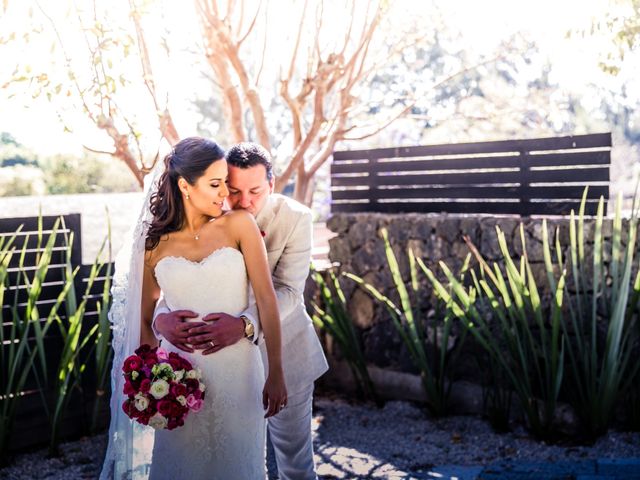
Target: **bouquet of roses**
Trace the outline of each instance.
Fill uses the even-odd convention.
[[[125,360],[122,368],[125,381],[123,392],[128,397],[123,404],[123,411],[131,418],[144,425],[148,425],[156,429],[173,429],[184,425],[184,420],[190,411],[198,412],[201,408],[205,394],[205,386],[200,380],[202,375],[199,368],[194,369],[191,363],[176,353],[167,351],[161,348],[151,348],[148,344],[144,344]]]

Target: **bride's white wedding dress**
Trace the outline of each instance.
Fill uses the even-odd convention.
[[[176,479],[263,480],[265,476],[265,423],[262,402],[262,389],[264,385],[264,371],[259,348],[248,340],[242,340],[213,354],[203,355],[199,352],[189,354],[179,350],[165,340],[161,344],[166,350],[177,352],[201,369],[206,391],[203,408],[198,412],[190,412],[183,426],[173,430],[156,430],[150,475],[151,480]],[[202,316],[219,311],[238,316],[248,305],[248,281],[243,255],[236,248],[224,247],[214,251],[200,262],[193,262],[181,257],[164,257],[156,265],[155,274],[167,304],[171,310],[189,309]]]

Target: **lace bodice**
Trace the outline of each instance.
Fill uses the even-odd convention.
[[[240,251],[232,247],[223,247],[215,250],[199,262],[194,262],[180,256],[167,256],[160,259],[155,268],[156,278],[165,298],[166,303],[171,310],[189,309],[202,316],[215,312],[224,312],[235,316],[246,309],[248,300],[248,282],[243,255]]]

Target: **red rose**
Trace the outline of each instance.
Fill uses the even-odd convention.
[[[158,349],[156,348],[151,348],[151,346],[147,344],[142,344],[139,348],[135,350],[135,353],[144,359],[145,358],[151,353],[156,351]]]
[[[149,392],[151,384],[151,380],[146,378],[142,380],[139,387],[140,392],[147,393]]]
[[[186,379],[185,381],[186,387],[189,393],[193,393],[194,391],[199,389],[199,381],[196,379]]]
[[[123,393],[128,396],[134,396],[137,392],[135,388],[128,378],[126,380],[123,389]]]
[[[136,410],[134,405],[131,399],[128,399],[123,402],[122,406],[123,410],[127,416],[131,416],[131,412],[132,410]]]
[[[158,402],[158,412],[162,415],[166,417],[166,416],[170,416],[173,410],[173,402],[169,400],[162,400]]]
[[[145,412],[141,412],[141,414],[137,419],[138,422],[144,425],[148,425],[149,420],[153,414],[149,414]]]
[[[182,359],[181,358],[182,364],[181,368],[186,370],[187,371],[193,369],[192,364],[187,360],[183,358]]]
[[[179,421],[176,419],[169,419],[167,424],[167,428],[168,430],[172,430],[178,427],[179,426]]]
[[[137,355],[131,355],[125,360],[122,368],[124,373],[131,373],[132,371],[136,371],[142,367],[142,359]]]
[[[186,386],[180,383],[174,383],[171,387],[171,394],[175,397],[177,397],[181,395],[186,396],[187,394],[187,390]]]
[[[174,417],[181,417],[183,412],[183,408],[179,403],[175,402],[172,403],[172,407],[171,416]]]
[[[198,388],[192,393],[194,397],[198,400],[202,399],[203,397],[203,392]]]
[[[154,355],[149,355],[151,356],[146,357],[144,361],[146,366],[150,368],[151,368],[156,364],[158,363],[157,360]]]
[[[179,355],[174,352],[170,352],[169,354],[168,363],[170,364],[174,371],[175,371],[179,370],[183,368],[183,362]]]

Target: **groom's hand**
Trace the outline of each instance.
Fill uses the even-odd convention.
[[[203,355],[214,353],[226,347],[234,344],[244,338],[244,331],[245,325],[243,319],[224,313],[210,313],[202,318],[206,325],[193,328],[190,329],[190,335],[187,340],[196,349],[203,349]]]
[[[187,310],[177,310],[172,312],[158,314],[154,321],[156,330],[173,345],[184,352],[193,353],[194,349],[188,344],[187,339],[189,335],[189,329],[196,325],[205,325],[202,323],[191,323],[186,321],[186,319],[198,317],[197,313]]]

